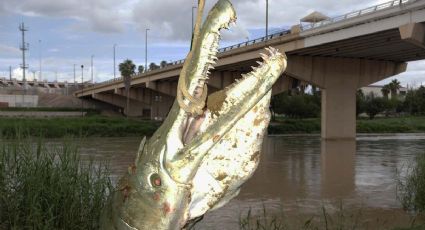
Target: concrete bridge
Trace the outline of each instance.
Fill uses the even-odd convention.
[[[217,63],[208,84],[211,93],[230,84],[243,73],[249,72],[260,58],[259,53],[263,51],[264,47],[272,46],[286,52],[288,59],[288,67],[285,75],[273,86],[273,94],[277,94],[289,89],[299,81],[307,82],[322,88],[322,137],[328,139],[354,139],[356,134],[356,89],[404,72],[409,61],[425,59],[425,0],[394,0],[387,3],[375,6],[334,18],[307,25],[295,25],[289,30],[282,31],[262,38],[220,49]],[[134,76],[131,83],[130,97],[131,101],[130,111],[124,111],[130,115],[147,115],[154,119],[161,119],[165,117],[174,100],[176,94],[177,80],[184,60],[180,60],[160,69],[147,72],[141,75]],[[125,108],[125,99],[124,84],[121,78],[114,81],[104,82],[74,93],[77,97],[90,98],[109,103],[121,108]]]

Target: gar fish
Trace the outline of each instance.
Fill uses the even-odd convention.
[[[240,187],[253,173],[258,165],[261,146],[270,118],[269,106],[272,86],[285,70],[287,65],[286,56],[273,48],[267,48],[267,54],[261,54],[262,60],[250,73],[243,75],[241,79],[222,90],[207,96],[206,80],[215,62],[220,38],[220,30],[228,28],[230,24],[236,20],[236,13],[231,3],[227,0],[219,0],[211,10],[201,28],[202,14],[205,0],[199,0],[198,10],[191,50],[186,59],[179,77],[177,98],[163,124],[148,141],[144,138],[141,144],[134,163],[120,180],[111,195],[102,215],[101,222],[101,229],[129,230],[186,229],[190,223],[203,215],[208,211],[221,207],[238,194]]]

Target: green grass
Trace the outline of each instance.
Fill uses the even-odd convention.
[[[0,142],[0,229],[99,229],[98,222],[100,214],[112,186],[108,176],[108,171],[104,165],[98,162],[88,161],[82,161],[79,157],[78,150],[75,145],[65,143],[59,146],[51,146],[40,141],[36,142],[17,138],[14,142]]]
[[[315,214],[307,215],[299,215],[293,212],[287,213],[280,212],[280,214],[274,214],[267,212],[264,206],[262,212],[255,215],[252,214],[251,209],[244,213],[242,213],[239,219],[239,230],[359,230],[363,229],[384,230],[421,230],[425,229],[425,225],[423,225],[423,221],[415,221],[415,218],[409,222],[405,223],[406,227],[391,227],[387,221],[382,219],[376,218],[371,219],[364,213],[362,209],[357,209],[345,210],[341,202],[338,208],[330,214],[324,206],[319,210],[317,210]]]
[[[377,118],[372,120],[366,119],[362,119],[358,120],[357,124],[357,128],[358,132],[363,133],[411,133],[425,132],[425,117],[418,117],[410,116],[408,117],[386,118]]]
[[[56,107],[8,107],[6,108],[0,108],[0,111],[34,111],[53,112],[59,112],[57,111],[64,112],[77,112],[81,111],[81,108],[76,108],[62,107],[64,108]],[[100,112],[99,110],[95,109],[84,108],[83,111],[86,112],[90,114],[99,114]]]
[[[425,132],[425,117],[416,117],[410,116],[408,117],[386,118],[376,118],[372,120],[366,119],[357,119],[357,132],[360,133],[418,133]],[[320,118],[302,119],[296,119],[278,118],[276,123],[272,123],[269,127],[269,134],[283,134],[306,133],[320,133],[321,127],[321,123]]]
[[[304,133],[320,133],[320,119],[316,118],[309,118],[307,119],[280,119],[279,118],[278,123],[273,123],[269,125],[268,129],[268,133],[271,134],[283,134]]]
[[[29,136],[42,136],[48,138],[59,138],[69,136],[84,136],[107,137],[134,136],[150,136],[158,128],[159,124],[156,122],[137,119],[115,118],[96,116],[88,116],[90,117],[56,118],[0,118],[0,135],[4,138],[14,138],[19,132]]]

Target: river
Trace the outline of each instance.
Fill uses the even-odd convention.
[[[265,139],[260,164],[253,177],[243,186],[239,195],[224,207],[207,214],[202,222],[195,229],[238,229],[239,217],[251,209],[254,214],[262,212],[264,206],[268,213],[272,214],[289,216],[289,222],[302,222],[313,216],[319,216],[323,211],[323,207],[329,212],[344,212],[353,213],[355,209],[362,217],[362,221],[367,221],[371,229],[376,229],[376,225],[384,229],[398,225],[407,225],[411,218],[401,210],[401,206],[396,197],[397,176],[404,173],[414,159],[415,155],[425,152],[425,134],[393,134],[389,135],[359,135],[356,141],[321,141],[320,137],[315,135],[269,136]],[[81,145],[81,151],[83,155],[96,156],[109,161],[113,175],[117,177],[123,174],[133,160],[141,138],[87,138]]]

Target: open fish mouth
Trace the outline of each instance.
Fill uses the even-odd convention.
[[[242,75],[240,79],[222,90],[208,96],[207,89],[208,79],[216,61],[220,37],[220,30],[229,28],[230,24],[236,20],[236,13],[231,3],[227,0],[219,0],[210,11],[201,28],[202,16],[205,0],[199,0],[197,19],[191,48],[180,73],[176,99],[166,119],[149,140],[143,140],[134,163],[120,180],[116,189],[111,195],[108,204],[104,209],[101,223],[102,229],[182,229],[187,223],[211,210],[220,207],[237,195],[242,184],[251,177],[258,164],[261,146],[270,118],[269,106],[272,86],[285,70],[287,64],[286,55],[271,47],[266,48],[266,54],[260,54],[261,59],[251,72]]]

